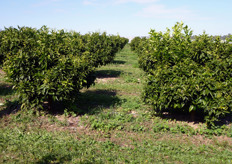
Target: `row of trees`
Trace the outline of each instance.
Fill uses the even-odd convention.
[[[22,104],[22,108],[32,108],[36,109],[44,107],[44,103],[48,102],[48,107],[50,108],[53,101],[67,101],[74,100],[79,90],[84,87],[88,87],[93,84],[95,79],[94,72],[97,67],[110,63],[114,58],[116,53],[128,43],[128,39],[118,36],[108,35],[105,33],[90,33],[83,35],[79,33],[73,32],[51,30],[44,25],[42,28],[38,29],[26,27],[8,28],[0,32],[0,49],[1,61],[4,70],[16,89],[20,97],[20,101]]]
[[[227,114],[232,112],[232,44],[230,44],[232,38],[227,38],[226,41],[222,41],[220,37],[207,36],[204,32],[202,35],[196,36],[192,40],[192,31],[181,23],[177,23],[172,29],[168,29],[164,33],[153,30],[150,31],[149,39],[136,37],[131,42],[131,48],[139,54],[139,61],[140,67],[147,73],[147,80],[144,89],[143,97],[146,102],[153,105],[154,109],[157,113],[169,112],[182,113],[197,113],[204,116],[208,126],[211,127],[218,121]]]

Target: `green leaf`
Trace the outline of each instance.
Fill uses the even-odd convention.
[[[196,110],[196,107],[193,105],[192,104],[189,108],[189,112],[194,111],[192,110]]]

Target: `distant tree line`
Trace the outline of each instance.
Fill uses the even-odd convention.
[[[220,38],[221,40],[225,40],[227,38],[232,37],[232,34],[228,33],[230,34],[224,35],[220,35],[222,36],[218,35],[210,35],[214,38],[215,38],[219,36]],[[136,42],[141,39],[144,40],[145,39],[149,39],[149,36],[137,36],[135,37],[130,41],[134,40],[132,41],[135,42]],[[196,35],[192,35],[191,38],[192,39],[194,39],[199,36]],[[134,45],[133,44],[135,43],[132,43],[132,48]],[[137,47],[136,45],[135,47]]]
[[[232,36],[230,33],[227,35],[225,35],[221,36],[221,39],[224,40],[227,38]]]
[[[222,36],[218,35],[211,35],[215,38],[219,36],[221,40],[226,40],[224,39],[228,38],[232,36],[230,33],[226,35],[220,35]],[[191,39],[193,39],[197,37],[197,35],[193,35],[192,37],[191,35]]]

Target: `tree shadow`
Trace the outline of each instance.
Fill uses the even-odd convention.
[[[5,109],[1,110],[0,113],[0,118],[2,118],[4,116],[14,113],[16,113],[21,110],[21,105],[20,105],[18,100],[10,101],[7,100],[5,104],[6,108],[5,106]]]
[[[122,103],[122,99],[120,99],[117,95],[116,97],[117,91],[113,90],[108,90],[98,89],[96,90],[88,90],[84,92],[80,93],[77,94],[76,99],[74,102],[68,101],[57,101],[52,103],[51,109],[48,108],[47,104],[44,104],[43,109],[40,109],[40,111],[43,111],[49,114],[55,115],[60,114],[64,114],[66,108],[68,112],[73,112],[79,115],[90,114],[95,114],[102,111],[102,109],[113,108],[113,107]],[[1,111],[0,112],[0,118],[1,118],[6,115],[13,114],[11,113],[16,113],[21,110],[21,106],[18,100],[13,100],[15,101],[6,101],[5,106],[7,107]]]
[[[37,162],[35,163],[38,164],[42,164],[55,163],[59,164],[64,163],[68,161],[71,161],[72,159],[70,155],[62,155],[62,156],[55,154],[51,153],[49,154],[48,154],[42,157],[42,159],[41,159]]]
[[[117,91],[107,90],[97,89],[99,90],[89,90],[83,93],[80,93],[76,102],[77,112],[80,114],[94,114],[100,112],[102,109],[111,108],[117,105],[121,104],[122,100],[117,96],[116,97]]]
[[[122,100],[117,95],[116,97],[117,92],[113,90],[106,90],[99,89],[95,90],[88,90],[84,92],[80,93],[76,96],[76,100],[74,102],[66,101],[54,102],[52,105],[51,110],[48,110],[46,106],[43,110],[49,112],[49,114],[55,115],[60,114],[64,114],[64,109],[67,109],[68,112],[73,112],[79,115],[90,114],[95,114],[100,112],[104,109],[108,109],[112,108],[117,105],[121,104]]]
[[[176,121],[191,122],[195,124],[202,123],[204,122],[204,117],[202,115],[190,113],[184,113],[178,112],[180,113],[176,112],[177,113],[171,112],[164,112],[160,115],[159,115],[162,119],[166,119],[174,121],[174,120]]]
[[[99,70],[95,72],[96,77],[99,78],[104,78],[119,77],[121,75],[122,71],[108,70]]]
[[[173,120],[177,121],[190,122],[194,124],[205,123],[204,116],[206,116],[202,113],[183,113],[179,112],[175,113],[164,112],[160,115],[159,116],[163,119]],[[226,117],[219,118],[219,121],[215,122],[215,125],[220,126],[224,125],[228,125],[232,123],[232,113],[230,113],[225,116]]]
[[[5,84],[0,83],[0,96],[4,96],[11,95],[14,93],[14,89],[13,91],[12,86],[13,85]]]
[[[15,113],[20,110],[20,106],[18,100],[16,100],[10,101],[5,98],[2,98],[0,99],[5,101],[4,105],[4,109],[0,111],[0,118],[4,117],[2,116],[8,115],[12,113]],[[0,87],[0,95],[1,97],[5,96],[9,96],[14,94],[16,92],[12,89],[12,85],[3,83],[3,85],[1,82]]]
[[[224,117],[223,118],[222,117],[218,123],[217,121],[217,125],[221,126],[222,125],[227,125],[232,123],[232,112],[228,114]]]
[[[114,64],[125,64],[127,62],[120,60],[114,60],[114,61],[110,63]]]

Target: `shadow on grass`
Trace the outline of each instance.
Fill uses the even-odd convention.
[[[122,100],[117,96],[116,97],[117,92],[116,91],[108,90],[103,90],[100,89],[96,90],[88,90],[82,93],[78,94],[75,102],[54,102],[52,105],[50,111],[46,105],[45,104],[44,109],[40,109],[53,115],[62,114],[64,114],[65,108],[66,110],[67,108],[68,112],[73,112],[79,115],[88,114],[94,114],[99,112],[103,109],[112,108],[117,105],[121,104]],[[5,107],[4,108],[0,113],[0,118],[1,118],[6,115],[20,111],[21,107],[18,101],[14,100],[15,101],[6,101]]]
[[[119,77],[121,75],[122,71],[108,70],[98,70],[98,72],[97,70],[95,74],[97,78],[104,78]]]
[[[51,110],[46,109],[46,106],[43,110],[47,111],[50,114],[55,115],[60,114],[64,114],[65,111],[63,110],[67,109],[68,112],[73,112],[79,115],[90,114],[95,114],[102,111],[103,109],[112,108],[117,105],[121,104],[122,101],[123,100],[116,96],[116,91],[114,91],[98,89],[99,90],[88,90],[82,93],[79,93],[76,98],[76,101],[74,102],[54,102],[52,105]]]
[[[77,109],[79,114],[94,114],[100,112],[102,109],[109,108],[113,107],[120,104],[122,100],[116,96],[117,92],[116,91],[102,90],[98,89],[98,90],[91,91],[87,91],[83,93],[80,93],[79,97],[78,95],[78,100],[76,101]]]
[[[0,96],[4,96],[11,95],[14,93],[14,90],[13,90],[11,85],[7,84],[0,84]]]
[[[204,118],[204,114],[200,113],[192,114],[194,113],[171,113],[165,112],[161,115],[159,115],[160,117],[164,119],[180,121],[187,122],[191,122],[195,124],[202,123],[206,122],[205,121]],[[231,113],[229,114],[228,114],[224,117],[219,119],[220,121],[215,122],[215,125],[219,126],[231,124],[232,122],[232,113]]]
[[[187,122],[193,122],[194,124],[203,123],[204,121],[204,117],[201,115],[196,114],[184,113],[180,113],[182,112],[178,113],[179,112],[174,113],[165,112],[161,115],[160,116],[161,118],[170,120],[174,121],[172,120]]]
[[[111,63],[114,64],[125,64],[127,62],[119,60],[115,60]]]
[[[2,110],[0,112],[0,118],[1,118],[6,115],[8,115],[12,113],[16,113],[21,109],[21,105],[19,104],[18,100],[10,101],[7,100],[5,104],[6,107]]]
[[[41,164],[56,163],[64,163],[68,161],[71,161],[72,159],[70,155],[64,155],[62,156],[54,154],[51,153],[51,154],[46,155],[42,157],[42,159],[35,163],[37,164]]]
[[[12,95],[16,92],[12,89],[12,85],[6,84],[2,84],[1,82],[0,87],[0,98],[1,96],[0,100],[3,101],[4,101],[4,107],[0,107],[0,118],[1,118],[5,115],[11,114],[12,113],[16,113],[20,108],[20,106],[17,100],[10,101],[5,98]]]

